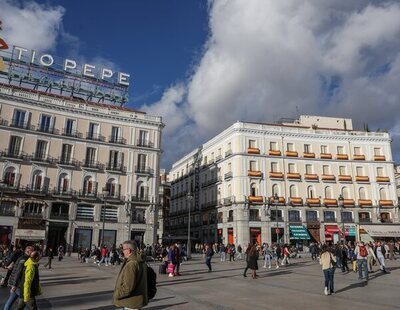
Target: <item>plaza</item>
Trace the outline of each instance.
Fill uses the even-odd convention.
[[[335,279],[336,294],[329,296],[323,295],[323,277],[320,265],[307,257],[292,259],[291,265],[271,270],[260,268],[258,272],[259,278],[254,280],[248,275],[247,279],[243,277],[244,261],[228,262],[220,262],[218,254],[213,257],[213,272],[208,272],[201,255],[196,254],[191,261],[184,263],[181,267],[182,276],[173,278],[163,275],[157,275],[158,291],[155,297],[145,309],[249,309],[253,308],[264,309],[317,309],[326,308],[367,309],[392,309],[399,308],[400,296],[395,293],[399,284],[400,266],[399,260],[386,261],[390,274],[384,275],[380,272],[371,273],[369,283],[358,281],[358,275],[353,272],[343,274],[339,269],[336,270]],[[40,267],[40,273],[43,295],[38,298],[38,309],[115,309],[111,301],[119,266],[99,267],[93,263],[81,264],[76,258],[66,257],[62,262],[54,261],[54,269],[50,270]],[[1,287],[0,294],[0,307],[3,307],[9,290]],[[152,267],[158,271],[158,263],[151,263]],[[263,266],[260,258],[259,267]],[[44,258],[41,265],[45,262]]]

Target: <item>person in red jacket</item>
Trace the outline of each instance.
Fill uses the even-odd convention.
[[[284,257],[281,264],[282,266],[286,264],[290,264],[289,257],[290,253],[288,247],[288,246],[286,243],[283,248],[283,255]]]
[[[101,257],[102,257],[98,264],[99,267],[103,262],[104,262],[107,267],[108,265],[108,261],[106,260],[107,254],[108,251],[106,246],[103,246],[101,249]]]

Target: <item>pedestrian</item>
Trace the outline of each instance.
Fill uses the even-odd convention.
[[[230,250],[229,253],[229,261],[231,262],[232,260],[235,261],[235,255],[236,251],[235,246],[236,245],[233,244],[229,245]]]
[[[344,245],[341,245],[341,249],[342,255],[341,254],[342,262],[341,267],[343,272],[347,271],[348,272],[350,271],[348,265],[348,250],[346,244],[342,244]]]
[[[278,244],[276,244],[274,248],[275,257],[276,269],[279,269],[279,259],[280,261],[282,251],[280,245]]]
[[[104,244],[103,247],[102,247],[100,252],[101,254],[101,259],[98,263],[98,267],[99,266],[103,263],[105,263],[106,267],[107,265],[108,267],[107,256],[108,251],[106,246]]]
[[[272,252],[270,247],[267,242],[266,244],[265,242],[263,249],[264,260],[264,264],[263,268],[267,268],[267,264],[268,264],[268,268],[271,269],[271,264]]]
[[[258,261],[259,253],[257,249],[256,244],[253,244],[248,254],[248,263],[247,267],[252,270],[252,278],[255,279],[258,277],[256,273],[256,272],[258,269]]]
[[[174,250],[175,252],[175,262],[174,275],[176,276],[180,276],[181,274],[179,273],[180,269],[181,259],[181,249],[179,245],[180,244],[175,244]]]
[[[252,247],[249,243],[247,248],[245,252],[246,265],[243,275],[245,277],[247,277],[247,273],[246,275],[248,268],[249,270],[249,253]]]
[[[239,244],[237,248],[237,257],[235,258],[239,259],[242,259],[242,248],[240,244]]]
[[[316,244],[314,243],[313,242],[310,246],[310,251],[312,260],[315,261],[317,259],[318,249]]]
[[[54,258],[53,252],[52,248],[48,248],[48,260],[46,264],[44,265],[45,269],[48,265],[48,269],[51,269],[52,268],[51,263],[52,265],[52,261]]]
[[[283,255],[284,257],[281,263],[281,267],[282,266],[290,264],[289,257],[290,253],[288,247],[288,245],[286,244],[284,244],[283,251]]]
[[[378,241],[376,249],[376,256],[380,265],[380,269],[381,269],[383,273],[388,273],[386,270],[385,263],[385,259],[386,249],[384,244],[381,243],[383,242]]]
[[[205,250],[205,262],[209,270],[207,271],[210,272],[212,271],[211,260],[214,253],[213,250],[209,244],[207,244]]]
[[[220,254],[220,260],[221,262],[225,262],[226,256],[226,249],[223,243],[220,246],[219,252]]]
[[[329,248],[326,244],[324,244],[321,251],[320,256],[320,263],[322,266],[322,270],[324,275],[325,281],[324,290],[324,294],[327,295],[333,294],[335,293],[334,288],[334,271],[336,262],[336,258],[331,252]]]
[[[373,266],[378,260],[374,252],[374,250],[371,244],[369,243],[367,243],[366,246],[368,252],[367,259],[367,263],[368,271],[369,273],[373,273]]]
[[[61,244],[58,248],[58,261],[61,261],[63,259],[64,255],[64,248]]]
[[[355,255],[357,256],[357,260],[358,278],[360,280],[364,279],[368,282],[368,273],[367,260],[368,252],[364,242],[360,241],[357,245],[357,246],[355,250]]]
[[[8,310],[13,309],[13,305],[18,299],[20,295],[20,282],[22,278],[22,273],[24,269],[24,265],[26,261],[30,258],[30,256],[33,251],[34,250],[32,246],[27,246],[25,249],[24,253],[17,261],[14,266],[9,279],[8,284],[10,288],[10,294],[8,299],[5,304],[4,309],[4,310]]]
[[[39,275],[38,262],[40,259],[40,253],[34,250],[24,264],[24,269],[22,273],[22,277],[20,283],[20,294],[16,310],[23,310],[26,306],[28,309],[37,310],[36,296],[41,295],[41,290],[40,279]]]
[[[117,307],[124,307],[124,309],[140,309],[148,304],[147,279],[147,266],[143,257],[143,256],[138,253],[136,242],[129,240],[131,241],[125,241],[122,245],[122,249],[124,257],[124,261],[117,277],[115,288],[113,295],[113,304]]]

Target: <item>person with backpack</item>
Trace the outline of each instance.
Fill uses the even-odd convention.
[[[122,307],[132,309],[139,309],[147,305],[149,300],[148,289],[148,267],[142,255],[139,254],[136,243],[130,240],[124,242],[122,245],[122,249],[124,257],[124,261],[117,277],[115,288],[113,295],[113,304],[117,307]]]
[[[386,271],[385,264],[385,258],[386,250],[384,244],[382,244],[379,240],[376,247],[376,256],[380,265],[380,269],[381,269],[383,273],[389,273]]]
[[[367,282],[369,278],[368,275],[368,270],[367,261],[368,251],[363,241],[359,242],[355,250],[355,254],[357,257],[357,263],[358,275],[359,280],[365,279]],[[363,272],[364,274],[366,276],[363,276]]]

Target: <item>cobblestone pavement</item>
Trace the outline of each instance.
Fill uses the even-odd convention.
[[[158,275],[158,291],[156,296],[145,309],[191,309],[325,309],[400,309],[400,296],[398,289],[400,282],[400,260],[387,261],[388,270],[392,273],[384,275],[379,271],[371,274],[369,283],[359,282],[357,274],[353,272],[342,274],[341,270],[336,270],[335,279],[336,294],[329,296],[323,295],[323,277],[321,269],[317,262],[313,262],[308,258],[292,259],[291,265],[271,270],[260,268],[258,279],[251,279],[250,272],[247,278],[243,277],[244,261],[228,262],[220,262],[218,256],[213,257],[213,272],[208,272],[201,256],[197,255],[192,261],[184,263],[181,268],[182,277],[169,278],[165,275]],[[67,257],[61,262],[54,261],[54,269],[50,270],[40,267],[40,273],[44,294],[38,300],[39,309],[115,309],[110,302],[119,266],[99,267],[93,263],[81,264],[76,259]],[[0,306],[2,309],[8,294],[8,289],[2,288],[0,292]],[[158,271],[158,263],[152,263],[153,268]],[[258,266],[262,267],[261,259]]]

